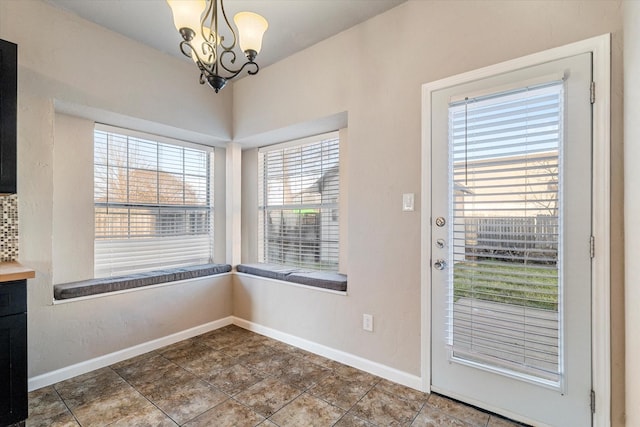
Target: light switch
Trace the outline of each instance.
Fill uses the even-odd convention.
[[[402,210],[405,211],[414,211],[414,202],[415,196],[414,198],[414,193],[404,193],[403,195],[403,199]]]

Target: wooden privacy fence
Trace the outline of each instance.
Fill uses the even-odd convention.
[[[489,257],[519,260],[528,259],[539,262],[553,262],[557,261],[558,237],[558,218],[554,216],[537,216],[533,217],[468,217],[462,218],[463,224],[459,222],[455,228],[456,240],[464,237],[465,259],[491,256]]]

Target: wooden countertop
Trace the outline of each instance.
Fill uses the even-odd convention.
[[[22,265],[18,262],[0,262],[0,283],[5,282],[26,279],[35,278],[35,271]]]

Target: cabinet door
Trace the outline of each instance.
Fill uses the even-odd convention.
[[[16,174],[17,108],[17,45],[0,39],[0,193],[7,193],[11,194],[16,193],[17,188],[16,183]]]
[[[26,312],[15,315],[0,317],[0,425],[11,424],[26,419],[28,415],[27,365],[27,337]]]

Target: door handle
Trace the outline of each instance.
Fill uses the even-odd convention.
[[[446,266],[446,261],[442,259],[439,259],[434,262],[433,267],[438,270],[444,270]]]

